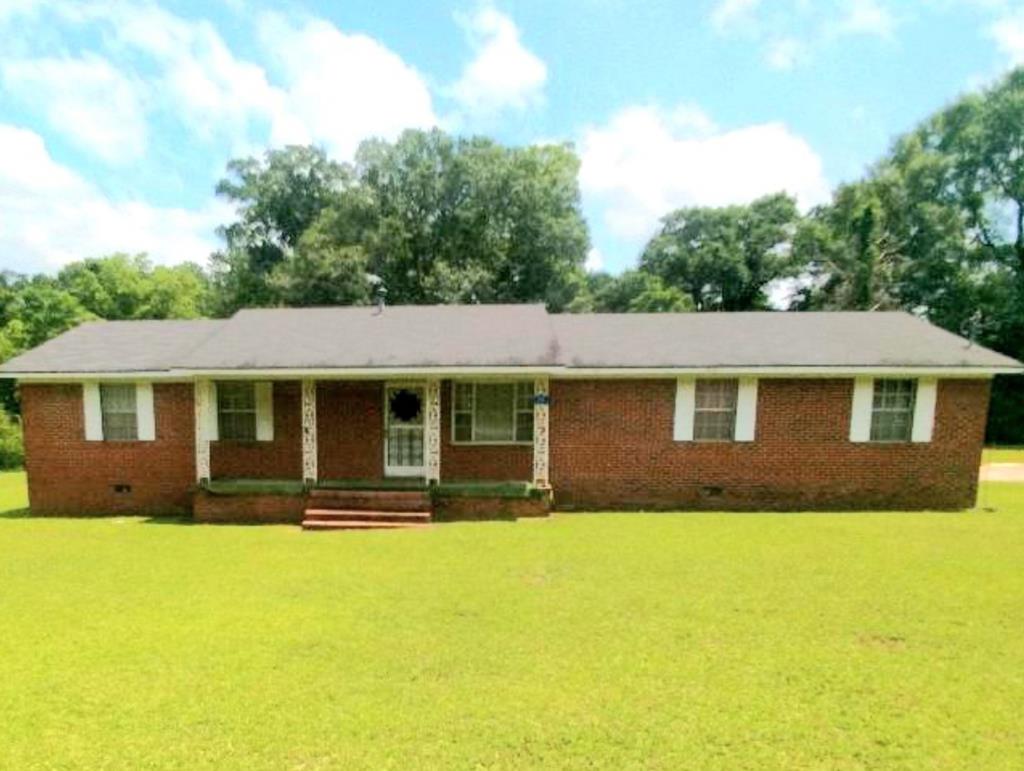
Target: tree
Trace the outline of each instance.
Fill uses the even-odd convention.
[[[100,258],[92,258],[70,264],[59,272],[56,284],[72,295],[90,312],[100,318],[110,320],[180,318],[197,318],[206,314],[209,304],[209,283],[201,269],[191,263],[170,267],[159,266],[154,268],[144,254],[130,255],[119,253]]]
[[[237,205],[238,220],[222,228],[221,233],[226,242],[226,249],[211,256],[211,264],[218,290],[218,311],[229,313],[241,307],[273,305],[280,301],[268,279],[273,270],[290,255],[304,233],[320,215],[353,181],[350,167],[328,159],[324,150],[313,147],[289,146],[283,149],[266,151],[262,159],[250,158],[234,159],[228,163],[228,174],[216,187],[217,194]]]
[[[748,310],[766,307],[769,303],[766,291],[772,282],[794,275],[795,266],[791,253],[791,243],[798,218],[795,201],[784,193],[761,198],[748,205],[719,208],[686,208],[675,211],[663,218],[661,231],[649,242],[640,258],[640,270],[661,278],[669,286],[678,288],[690,297],[696,310]]]
[[[830,204],[815,211],[796,239],[795,254],[812,282],[798,306],[830,308],[899,307],[918,314],[943,327],[1020,359],[1024,356],[1024,70],[1016,70],[986,90],[963,97],[901,138],[863,181],[839,189]],[[991,441],[1024,442],[1024,378],[1000,378],[995,382],[988,437]]]
[[[221,185],[220,192],[242,203],[239,222],[224,228],[228,250],[214,257],[218,287],[225,312],[245,303],[261,305],[366,302],[369,290],[368,275],[377,277],[387,288],[389,301],[400,303],[501,302],[546,302],[551,309],[564,309],[580,286],[588,238],[580,207],[577,177],[579,161],[569,146],[509,148],[483,138],[458,139],[436,131],[407,131],[395,142],[372,140],[360,145],[353,168],[330,164],[320,151],[292,147],[288,156],[269,155],[264,163],[234,161],[230,167],[239,182]],[[292,168],[298,163],[319,170],[311,183]],[[304,188],[309,183],[316,191],[312,196]]]
[[[579,294],[569,309],[574,312],[676,312],[693,310],[693,304],[690,297],[677,288],[668,286],[657,276],[638,270],[630,270],[616,276],[601,273],[588,275],[587,289]]]

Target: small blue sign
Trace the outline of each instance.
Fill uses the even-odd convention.
[[[544,393],[534,394],[533,403],[536,405],[550,405],[550,396]]]

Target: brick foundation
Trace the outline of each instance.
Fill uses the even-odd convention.
[[[216,495],[203,491],[196,491],[193,503],[193,516],[197,522],[212,523],[301,523],[306,505],[306,495],[278,495],[264,494],[242,495]]]
[[[550,500],[546,497],[523,498],[474,497],[456,496],[435,496],[432,515],[436,521],[472,521],[495,520],[514,520],[520,518],[547,517],[550,512]]]

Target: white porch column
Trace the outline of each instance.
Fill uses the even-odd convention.
[[[302,457],[303,480],[307,483],[315,483],[318,478],[317,421],[316,388],[316,381],[312,379],[303,379],[301,385]]]
[[[434,378],[427,381],[425,390],[424,455],[425,477],[428,484],[440,482],[441,456],[441,385],[439,379]]]
[[[534,385],[533,458],[533,482],[538,488],[546,489],[550,487],[549,470],[549,378],[545,376],[540,376],[535,379]]]
[[[201,484],[211,478],[210,460],[210,442],[213,437],[211,433],[211,420],[216,422],[216,410],[214,385],[210,380],[195,380],[194,388],[195,438],[195,462],[197,482]]]

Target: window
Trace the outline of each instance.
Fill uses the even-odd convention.
[[[459,443],[527,443],[533,440],[533,384],[529,382],[512,383],[455,383],[453,387],[453,441]]]
[[[218,425],[218,435],[220,440],[249,441],[256,441],[257,416],[255,382],[219,382],[216,387],[217,395]]]
[[[696,380],[693,440],[704,441],[729,441],[734,439],[735,432],[738,386],[738,379],[718,379],[714,380]]]
[[[112,441],[133,441],[138,439],[138,428],[136,404],[136,387],[133,382],[128,384],[100,384],[100,400],[102,428],[102,438]]]
[[[916,381],[911,379],[878,379],[874,381],[870,435],[871,441],[888,442],[910,441],[911,437],[916,393]]]

